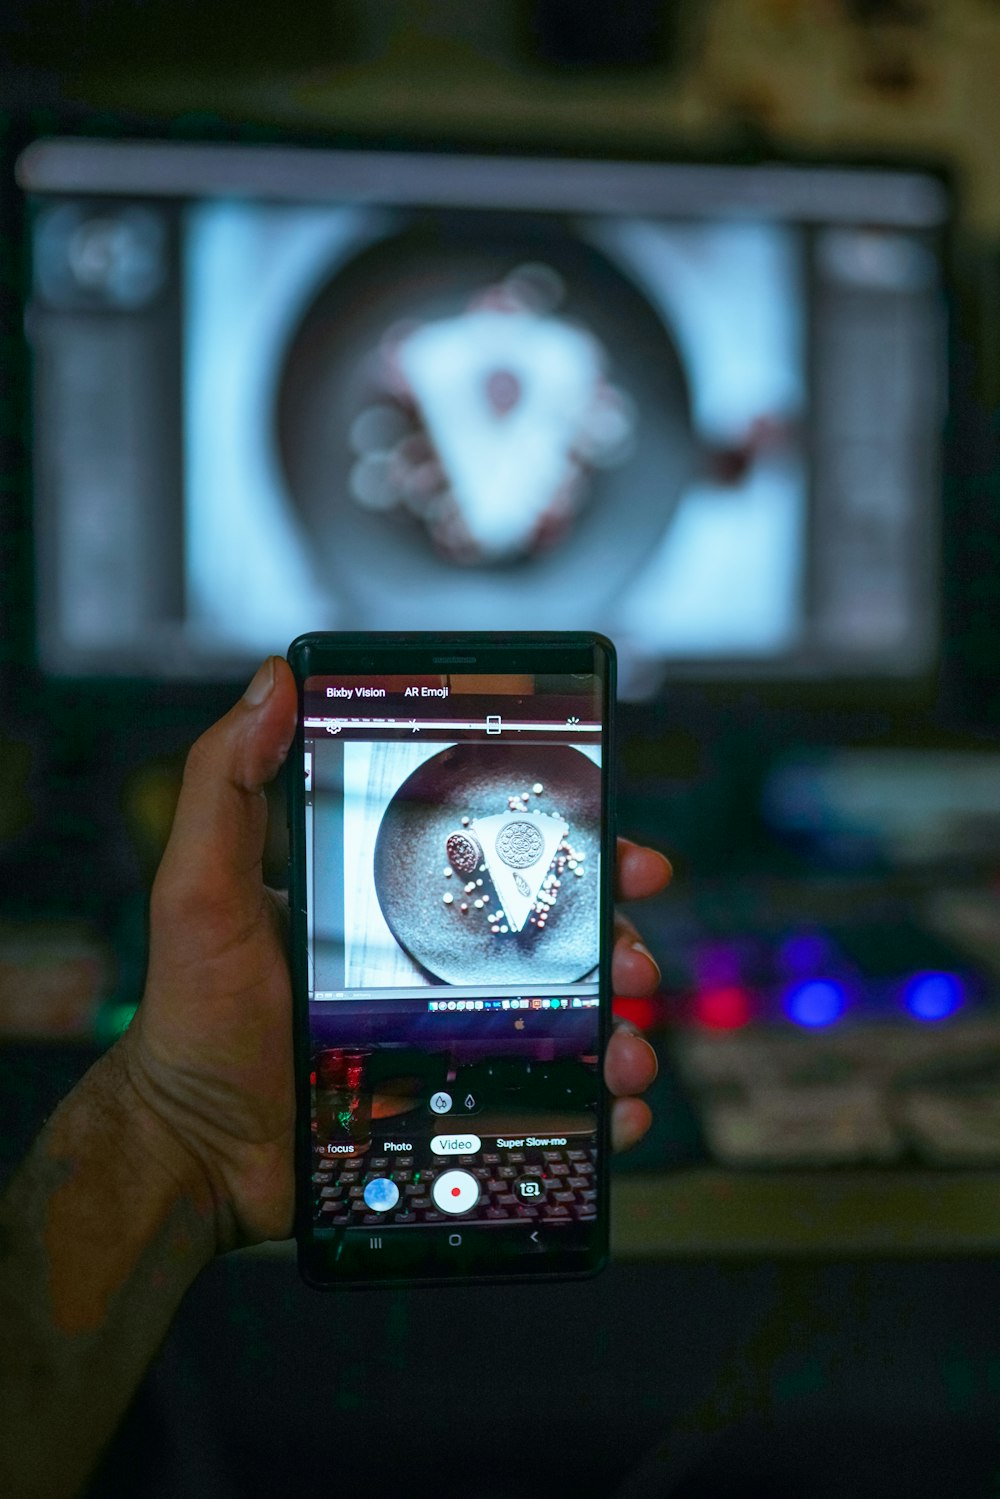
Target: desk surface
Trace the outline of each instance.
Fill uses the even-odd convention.
[[[613,1253],[626,1260],[702,1257],[773,1257],[785,1255],[880,1256],[996,1255],[1000,1248],[1000,1171],[940,1172],[909,1171],[736,1173],[710,1168],[696,1168],[668,1173],[628,1176],[615,1180],[613,1200]]]

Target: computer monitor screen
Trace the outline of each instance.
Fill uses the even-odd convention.
[[[39,658],[56,674],[221,678],[310,629],[601,629],[619,644],[626,693],[641,697],[665,673],[813,677],[920,676],[936,652],[935,580],[947,361],[942,244],[951,208],[943,181],[923,171],[768,164],[742,166],[55,138],[33,141],[16,163],[29,224],[32,282],[25,320],[31,347]]]

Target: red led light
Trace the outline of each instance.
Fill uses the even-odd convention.
[[[733,986],[699,992],[694,1002],[694,1014],[698,1023],[712,1029],[726,1030],[739,1028],[747,1024],[751,1017],[751,1004],[749,996],[743,988]]]
[[[627,1021],[642,1031],[654,1029],[661,1020],[661,1007],[656,998],[615,997],[613,1004],[613,1015]]]

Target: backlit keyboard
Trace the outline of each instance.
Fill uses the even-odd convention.
[[[550,1224],[590,1221],[596,1217],[596,1148],[565,1148],[551,1149],[490,1149],[426,1166],[418,1165],[413,1155],[377,1156],[362,1155],[318,1156],[314,1177],[316,1227],[391,1226],[453,1222],[500,1224],[521,1220],[537,1220]],[[435,1177],[458,1166],[474,1176],[480,1184],[479,1202],[459,1219],[437,1210],[430,1194]],[[369,1181],[389,1178],[399,1189],[399,1201],[393,1209],[376,1213],[369,1210],[363,1196]],[[527,1178],[538,1184],[538,1195],[528,1202],[514,1189]]]

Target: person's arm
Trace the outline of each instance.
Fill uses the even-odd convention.
[[[209,1184],[195,1162],[136,1098],[117,1047],[96,1063],[56,1110],[0,1201],[0,1493],[8,1499],[50,1499],[79,1493],[125,1411],[188,1286],[215,1252],[215,1217]]]
[[[191,1281],[215,1253],[292,1233],[295,1094],[292,1067],[292,1003],[286,944],[287,908],[262,882],[267,811],[262,788],[277,775],[294,735],[296,688],[286,661],[269,658],[238,705],[201,737],[189,756],[171,835],[153,888],[150,923],[150,958],[143,1000],[127,1032],[81,1081],[53,1116],[0,1202],[0,1494],[5,1499],[70,1499],[80,1491],[128,1404]],[[605,1080],[613,1095],[612,1144],[624,1150],[649,1127],[649,1107],[637,1096],[655,1076],[655,1054],[640,1036],[614,1034],[605,1059]],[[639,995],[653,990],[659,972],[629,923],[621,920],[612,964],[616,993]],[[671,870],[661,855],[622,840],[618,860],[619,895],[634,900],[664,888]]]

